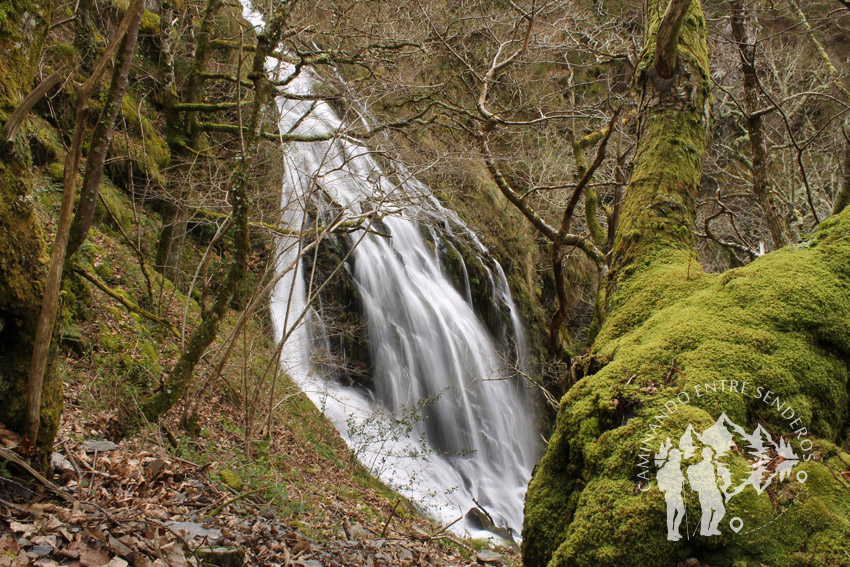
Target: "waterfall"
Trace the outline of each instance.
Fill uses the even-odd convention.
[[[512,364],[524,367],[526,346],[521,323],[500,266],[453,212],[442,207],[428,189],[400,165],[382,168],[363,143],[344,135],[325,141],[287,143],[283,149],[282,223],[296,231],[346,220],[348,246],[352,251],[341,277],[350,277],[361,300],[368,339],[373,387],[369,389],[348,386],[320,371],[314,355],[327,348],[322,313],[312,308],[307,297],[312,285],[306,264],[299,256],[299,236],[281,237],[277,262],[281,275],[271,297],[271,313],[277,341],[284,339],[281,358],[284,369],[335,425],[361,462],[377,477],[414,501],[439,520],[449,524],[478,503],[502,526],[520,532],[525,489],[540,449],[533,419],[533,403],[521,379],[505,368]],[[465,240],[477,255],[462,261],[481,263],[496,311],[506,312],[504,329],[488,329],[474,310],[465,264],[460,291],[451,283],[441,262],[441,252],[453,247],[450,236]],[[314,135],[343,130],[344,124],[328,103],[322,102],[277,98],[280,131]],[[284,88],[295,94],[311,94],[317,82],[315,75],[304,70]],[[273,61],[278,73],[286,76],[292,70]],[[423,234],[424,219],[430,219],[427,241]],[[258,24],[257,16],[246,9],[246,17]],[[470,527],[459,521],[454,527],[465,532]]]

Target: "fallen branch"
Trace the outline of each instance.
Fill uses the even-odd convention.
[[[55,484],[42,475],[15,453],[5,448],[0,448],[0,457],[8,461],[13,463],[24,470],[49,490],[61,498],[69,502],[77,502],[77,500],[62,490]]]
[[[388,528],[391,521],[394,516],[399,505],[402,499],[398,498],[395,503],[382,529],[380,536],[381,539],[385,537]]]
[[[3,129],[4,141],[8,144],[13,144],[16,132],[26,115],[40,99],[56,85],[64,79],[67,73],[68,67],[62,66],[51,74],[37,85],[18,106],[10,115]]]
[[[213,517],[219,514],[222,510],[228,506],[253,494],[260,492],[265,489],[255,489],[238,495],[234,497],[229,499],[223,503],[212,510],[209,515]]]

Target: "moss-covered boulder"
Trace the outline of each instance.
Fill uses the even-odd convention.
[[[797,247],[783,249],[742,268],[719,275],[690,276],[685,258],[647,271],[630,281],[631,292],[662,287],[675,290],[669,297],[646,297],[646,303],[664,305],[638,326],[620,334],[628,320],[643,319],[642,313],[621,311],[606,325],[594,356],[608,362],[602,370],[579,381],[564,398],[549,449],[534,476],[527,498],[524,537],[526,565],[574,566],[593,565],[666,565],[695,556],[713,566],[845,564],[850,526],[850,484],[842,474],[850,468],[847,443],[850,348],[850,214],[824,221],[814,238]],[[760,495],[750,488],[729,500],[719,536],[667,541],[665,495],[658,488],[653,458],[668,437],[676,444],[690,424],[699,432],[712,425],[723,413],[750,432],[760,423],[775,438],[785,436],[800,461],[784,481],[775,481]],[[743,446],[727,459],[732,470],[750,470],[753,460]],[[691,534],[696,527],[700,507],[694,492],[686,498]],[[745,528],[734,534],[728,521],[741,517]]]

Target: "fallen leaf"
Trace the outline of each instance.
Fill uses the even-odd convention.
[[[8,534],[1,537],[0,540],[0,553],[5,554],[10,552],[16,554],[21,548],[14,537]]]
[[[33,534],[36,529],[34,525],[30,524],[25,524],[14,521],[10,521],[9,526],[12,531],[16,533],[22,534],[27,537]]]
[[[188,564],[186,558],[180,545],[175,541],[162,546],[160,548],[163,558],[169,567],[186,567]]]

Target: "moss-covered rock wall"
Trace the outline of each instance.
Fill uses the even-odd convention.
[[[8,427],[21,429],[26,411],[26,385],[36,325],[40,309],[47,258],[42,228],[37,219],[32,192],[32,158],[28,141],[28,125],[26,121],[18,133],[14,145],[1,148],[0,171],[0,415]],[[2,1],[0,5],[0,123],[4,123],[8,116],[33,85],[35,66],[41,55],[44,40],[53,10],[53,2]],[[49,364],[42,395],[42,422],[39,431],[39,444],[50,448],[58,425],[62,404],[61,384]]]

